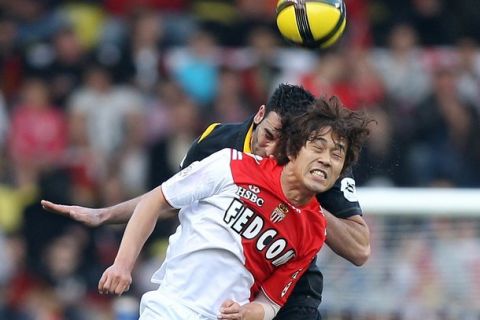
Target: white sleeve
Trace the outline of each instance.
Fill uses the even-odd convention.
[[[200,161],[196,161],[189,166],[179,172],[171,178],[162,184],[162,190],[165,197],[169,204],[175,208],[181,208],[190,205],[195,201],[209,197],[215,194],[224,187],[232,183],[233,179],[230,167],[231,149],[223,149]]]
[[[259,303],[257,304],[263,305],[262,306],[264,310],[264,319],[262,320],[272,320],[276,315],[280,309],[280,306],[275,303],[268,298],[263,292],[264,291],[260,291],[256,297],[252,302]]]

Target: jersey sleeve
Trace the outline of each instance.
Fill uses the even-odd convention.
[[[223,149],[200,161],[196,161],[176,174],[171,178],[162,184],[162,190],[167,201],[173,208],[181,208],[189,205],[195,201],[209,197],[213,195],[233,181],[230,167],[231,149]]]
[[[323,208],[327,210],[335,216],[339,218],[348,218],[357,215],[362,215],[362,210],[358,201],[353,173],[349,170],[345,176],[339,178],[331,189],[323,193],[317,194],[317,199]]]
[[[315,256],[313,253],[310,257],[306,256],[304,258],[296,259],[278,268],[262,285],[261,289],[269,299],[280,307],[285,304],[293,289],[310,264],[313,260]]]

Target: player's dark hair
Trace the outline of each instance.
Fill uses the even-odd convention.
[[[298,116],[285,119],[284,125],[280,131],[280,137],[275,154],[279,164],[283,165],[289,162],[289,156],[295,158],[297,157],[301,149],[309,141],[313,141],[320,135],[325,134],[324,128],[330,127],[336,137],[344,139],[347,143],[344,166],[342,170],[342,173],[357,161],[363,145],[369,133],[368,124],[373,121],[363,112],[355,112],[344,107],[338,98],[333,97],[329,99],[320,98],[304,113]]]
[[[267,116],[270,111],[276,112],[282,119],[292,116],[297,116],[305,112],[315,101],[315,97],[308,91],[301,86],[286,84],[280,84],[275,90],[268,101],[265,107],[265,112]]]

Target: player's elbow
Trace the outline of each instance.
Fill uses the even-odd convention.
[[[363,266],[368,260],[370,256],[371,252],[371,250],[370,245],[366,245],[356,251],[356,254],[349,260],[356,266]]]

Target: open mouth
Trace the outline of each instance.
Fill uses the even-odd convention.
[[[320,177],[324,179],[327,179],[327,175],[326,171],[325,171],[321,169],[314,169],[310,171],[311,174],[315,176]]]

